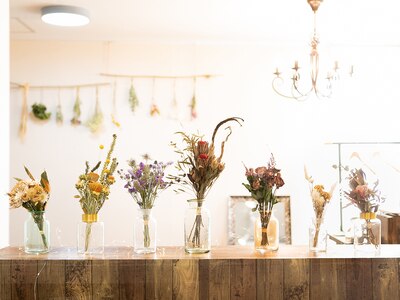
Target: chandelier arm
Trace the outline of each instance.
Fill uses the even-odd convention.
[[[310,94],[313,90],[313,88],[311,88],[308,92],[304,93],[301,92],[298,87],[296,83],[293,83],[291,91],[292,95],[294,96],[296,100],[300,101],[304,101],[308,98]],[[296,91],[299,96],[300,94],[300,97],[295,97],[294,95],[294,91]]]
[[[279,91],[275,85],[276,85],[276,80],[279,79],[282,83],[284,82],[283,78],[279,77],[275,77],[272,82],[272,87],[275,92],[276,93],[280,96],[288,99],[294,99],[298,100],[297,99],[294,95],[290,96],[283,94]]]

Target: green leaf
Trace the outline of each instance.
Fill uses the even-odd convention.
[[[95,165],[96,166],[92,168],[90,172],[94,172],[95,171],[100,167],[101,161],[100,161]]]
[[[24,168],[27,174],[30,178],[30,179],[34,181],[35,180],[33,176],[26,166],[24,166]]]
[[[40,182],[42,186],[47,193],[50,193],[50,186],[48,178],[46,171],[44,171],[41,175],[41,180]]]

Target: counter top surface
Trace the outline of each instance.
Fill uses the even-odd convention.
[[[337,245],[330,247],[326,253],[310,253],[307,246],[300,246],[282,245],[278,251],[262,254],[255,251],[252,246],[218,246],[212,247],[211,252],[204,254],[186,254],[183,247],[158,247],[156,253],[152,254],[135,254],[132,247],[105,247],[104,254],[88,255],[78,254],[75,247],[53,247],[48,254],[26,254],[21,247],[7,247],[0,250],[0,260],[86,260],[159,260],[182,259],[259,259],[267,258],[270,259],[300,259],[349,258],[400,258],[400,244],[394,245],[382,245],[380,254],[375,254],[355,253],[352,245]]]

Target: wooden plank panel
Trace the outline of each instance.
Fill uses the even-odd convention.
[[[37,260],[13,260],[11,264],[11,274],[12,288],[11,292],[12,296],[12,299],[35,299],[34,292],[35,292],[34,287],[35,282],[37,273]]]
[[[372,299],[373,292],[372,287],[373,287],[372,283],[371,264],[371,259],[365,258],[359,258],[355,259],[346,259],[346,293],[347,299]]]
[[[173,299],[199,299],[199,260],[187,259],[183,259],[181,260],[174,260],[173,265]]]
[[[146,299],[168,300],[172,298],[172,260],[150,260],[146,262]]]
[[[283,260],[258,259],[257,262],[257,299],[283,300]]]
[[[65,260],[49,260],[47,261],[38,261],[38,272],[40,272],[38,278],[38,299],[65,299]]]
[[[65,279],[66,299],[92,299],[92,289],[91,278],[92,274],[91,269],[91,260],[77,260],[69,261],[68,259],[65,263],[66,267],[65,275]]]
[[[145,285],[146,279],[146,260],[118,260],[119,285],[119,289],[120,299],[145,299],[146,295]]]
[[[199,299],[209,299],[210,283],[210,277],[209,279],[210,273],[210,260],[199,260]]]
[[[399,299],[399,272],[398,268],[397,259],[389,259],[373,258],[372,261],[372,269],[373,295],[373,299]]]
[[[209,284],[209,299],[229,299],[230,295],[230,260],[209,260],[209,272],[208,276]],[[200,299],[206,299],[205,297]]]
[[[242,298],[249,299],[256,299],[256,260],[241,259],[237,260],[230,260],[230,299],[238,299]]]
[[[119,276],[118,267],[118,261],[114,260],[92,260],[92,281],[93,299],[119,299],[119,285],[118,280]]]
[[[345,260],[341,259],[310,259],[311,267],[310,292],[310,298],[313,299],[338,299],[336,300],[346,299],[346,264]]]
[[[12,284],[11,277],[11,261],[7,260],[0,260],[0,299],[11,299]]]
[[[288,259],[284,261],[284,299],[309,299],[309,286],[310,260],[304,259]]]

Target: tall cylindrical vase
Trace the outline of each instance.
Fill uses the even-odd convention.
[[[50,223],[45,217],[44,211],[32,211],[27,218],[24,223],[24,251],[27,253],[33,253],[37,254],[49,252],[50,246]]]
[[[186,210],[185,215],[184,226],[185,248],[185,252],[195,254],[198,253],[208,253],[211,249],[211,243],[210,220],[210,214],[208,209],[203,206],[203,200],[197,199],[195,200],[188,200],[189,206]]]
[[[362,253],[372,253],[379,254],[381,246],[381,221],[376,218],[376,214],[373,212],[365,212],[360,214],[360,218],[353,220],[354,240],[354,251]]]
[[[151,209],[139,209],[138,213],[135,219],[134,226],[134,252],[141,254],[152,253],[156,252],[157,224],[156,220],[153,218]]]
[[[309,229],[309,250],[312,252],[326,252],[327,250],[327,232],[323,216],[319,217],[314,217],[311,225]]]
[[[102,254],[104,251],[104,222],[98,222],[98,218],[97,214],[82,214],[82,221],[78,225],[77,250],[79,254]]]
[[[273,214],[272,210],[265,210],[259,209],[259,217],[255,223],[255,229],[254,236],[255,250],[262,253],[272,251],[277,251],[279,247],[279,222],[277,218]]]

